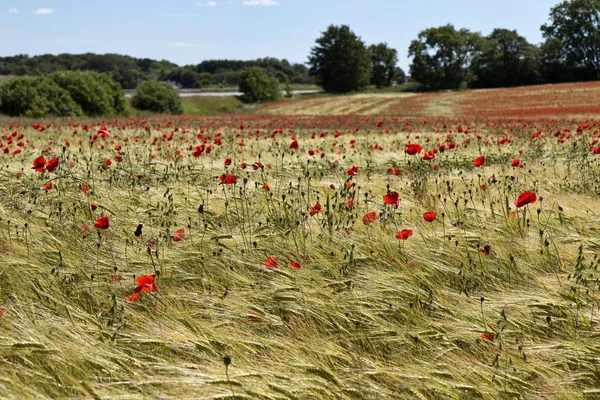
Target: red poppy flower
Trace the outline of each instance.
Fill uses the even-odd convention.
[[[154,282],[156,275],[145,275],[137,277],[135,281],[138,285],[134,290],[135,293],[145,292],[146,293],[157,292],[158,288]]]
[[[91,189],[91,187],[89,185],[85,184],[81,184],[81,191],[85,193],[86,192],[90,191]]]
[[[358,171],[358,167],[356,166],[352,166],[347,172],[349,176],[353,176],[357,175]]]
[[[48,191],[52,189],[53,187],[53,183],[51,182],[47,183],[49,184],[44,185],[43,189],[46,191]]]
[[[204,145],[198,145],[200,146],[196,146],[194,152],[193,150],[192,154],[195,158],[199,158],[204,151],[205,148]]]
[[[424,219],[428,222],[433,222],[436,218],[437,214],[435,211],[431,210],[432,211],[425,212],[423,215]]]
[[[260,188],[267,191],[270,191],[270,187],[269,187],[268,183],[264,183],[262,187]]]
[[[593,154],[596,155],[600,154],[600,147],[596,147],[598,148],[594,148],[592,151]]]
[[[511,165],[512,167],[516,167],[519,166],[520,162],[521,161],[517,158],[516,158],[511,161]]]
[[[315,205],[311,207],[309,214],[312,216],[313,216],[318,213],[323,213],[324,211],[321,206],[320,203],[316,203]]]
[[[51,158],[48,162],[46,166],[46,170],[49,172],[52,172],[58,167],[59,163],[59,159],[57,158]]]
[[[413,231],[411,230],[403,230],[399,232],[398,232],[396,236],[397,239],[406,240],[411,236],[413,235]]]
[[[435,157],[435,152],[433,150],[429,150],[431,151],[426,152],[423,157],[423,160],[428,161],[433,160]]]
[[[473,165],[477,166],[475,167],[480,167],[484,164],[485,158],[484,156],[481,156],[473,160]]]
[[[182,240],[185,236],[185,229],[183,228],[176,231],[172,239],[174,242],[178,242]]]
[[[46,164],[46,160],[44,156],[40,156],[34,160],[32,169],[36,170],[37,172],[41,173],[44,171]]]
[[[352,208],[354,206],[355,202],[353,199],[350,199],[348,200],[344,203],[346,208]]]
[[[112,165],[112,161],[110,159],[106,159],[104,162],[104,166],[106,167],[110,167]]]
[[[398,169],[394,168],[388,168],[387,171],[389,174],[394,175],[396,176],[400,174],[402,172]]]
[[[289,148],[292,149],[296,149],[298,148],[298,144],[297,140],[294,140],[290,143]]]
[[[270,269],[274,269],[278,266],[276,258],[272,257],[269,257],[265,262],[264,264],[263,264],[265,268]]]
[[[398,209],[400,200],[399,199],[399,193],[394,191],[389,193],[383,197],[384,202],[389,205],[395,205],[396,209],[397,207]]]
[[[370,212],[363,217],[363,222],[366,226],[367,225],[375,221],[379,218],[377,214],[374,212]]]
[[[300,269],[301,268],[301,264],[298,262],[290,262],[289,265],[291,269],[296,270]]]
[[[220,181],[220,184],[230,185],[231,184],[235,184],[237,181],[237,177],[236,175],[228,174],[224,174],[219,177]]]
[[[232,159],[230,158],[226,158],[224,162],[224,165],[227,166],[231,165],[232,163]]]
[[[90,206],[91,210],[94,211],[97,209],[97,204],[93,203],[91,203]]]
[[[109,218],[106,216],[104,216],[97,219],[94,225],[95,228],[104,229],[108,229],[109,227]]]
[[[422,150],[422,146],[418,144],[407,144],[405,152],[409,155],[415,155],[421,152]]]
[[[256,170],[260,169],[262,166],[263,165],[259,162],[255,162],[252,166],[253,169]]]
[[[483,333],[481,336],[483,340],[490,341],[490,342],[494,341],[495,337],[496,336],[492,333]]]
[[[517,208],[520,208],[528,204],[534,204],[537,199],[536,194],[533,192],[527,191],[523,193],[522,193],[514,203]]]
[[[126,297],[126,301],[129,302],[136,302],[140,300],[141,298],[141,297],[140,293],[134,293]]]

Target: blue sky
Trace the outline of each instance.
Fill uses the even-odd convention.
[[[560,0],[265,0],[103,0],[99,1],[77,0],[0,0],[0,56],[20,54],[97,53],[115,53],[158,59],[166,59],[181,65],[198,63],[206,59],[249,59],[268,56],[287,59],[291,62],[305,62],[316,38],[331,24],[348,24],[367,44],[385,41],[399,52],[400,66],[406,70],[408,66],[407,49],[410,41],[416,38],[420,30],[449,23],[486,34],[496,27],[515,29],[533,43],[541,42],[540,25],[546,22],[550,8]]]

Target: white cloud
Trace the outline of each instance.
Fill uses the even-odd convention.
[[[19,14],[20,10],[17,8],[10,8],[9,10],[8,8],[8,13],[13,14]]]
[[[199,47],[195,44],[186,42],[171,42],[167,44],[172,47]]]
[[[215,7],[217,6],[217,2],[215,1],[198,1],[196,4],[201,7]]]
[[[245,6],[277,6],[280,4],[275,0],[245,0],[241,3]]]
[[[33,14],[44,15],[49,15],[54,13],[55,11],[54,9],[46,8],[39,8],[33,12],[35,13]]]

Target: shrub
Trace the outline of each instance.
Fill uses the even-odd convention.
[[[83,110],[72,98],[68,92],[55,83],[52,79],[44,77],[20,77],[11,80],[4,84],[0,88],[0,102],[1,112],[11,116],[41,117],[50,116],[76,116],[83,115]]]
[[[155,81],[142,81],[137,87],[131,101],[132,106],[139,110],[149,111],[157,113],[162,113],[181,114],[183,111],[181,100],[176,90],[166,83]]]
[[[259,67],[250,67],[241,71],[239,75],[240,82],[239,85],[239,90],[243,93],[242,100],[249,103],[275,101],[279,99],[281,95],[278,81],[274,78],[270,77],[264,69]]]
[[[126,103],[123,91],[120,85],[111,79],[108,75],[90,71],[65,71],[55,73],[50,76],[52,80],[62,88],[69,92],[71,97],[81,108],[86,115],[91,116],[107,116],[122,115],[126,113]]]

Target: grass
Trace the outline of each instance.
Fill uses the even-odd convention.
[[[0,154],[0,387],[3,398],[189,398],[340,399],[410,398],[431,399],[598,398],[600,347],[598,282],[600,159],[589,151],[598,134],[596,121],[420,120],[358,117],[266,117],[245,115],[208,118],[159,116],[148,119],[58,121],[42,132],[31,127],[32,121],[2,121],[5,153]],[[134,291],[136,276],[155,274],[158,292],[142,293],[140,302],[125,301]],[[30,166],[41,153],[61,158],[55,172],[36,173]],[[444,146],[430,162],[404,153],[406,143],[419,143],[427,150]],[[525,190],[536,191],[536,203],[517,209],[512,202]],[[401,195],[398,209],[382,200],[389,189]],[[236,174],[236,185],[219,185],[219,175]],[[102,215],[110,217],[110,227],[105,230],[92,227]],[[405,242],[394,238],[404,228],[414,232]],[[361,218],[374,211],[379,219],[366,226]],[[430,224],[421,215],[435,209],[438,218]],[[476,169],[471,160],[485,154],[485,165]],[[269,257],[277,258],[277,269],[263,266]],[[179,229],[186,231],[182,241],[172,240]],[[356,177],[346,173],[354,164],[359,168]],[[143,224],[142,236],[133,235],[139,223]],[[509,165],[518,156],[524,168]],[[325,212],[310,213],[317,202]],[[192,153],[204,144],[204,151],[197,158]],[[16,142],[30,140],[22,149]],[[295,139],[299,149],[289,149]]]
[[[207,115],[230,114],[238,111],[243,107],[243,103],[236,97],[231,96],[221,97],[209,97],[197,96],[193,97],[181,97],[185,115]]]

